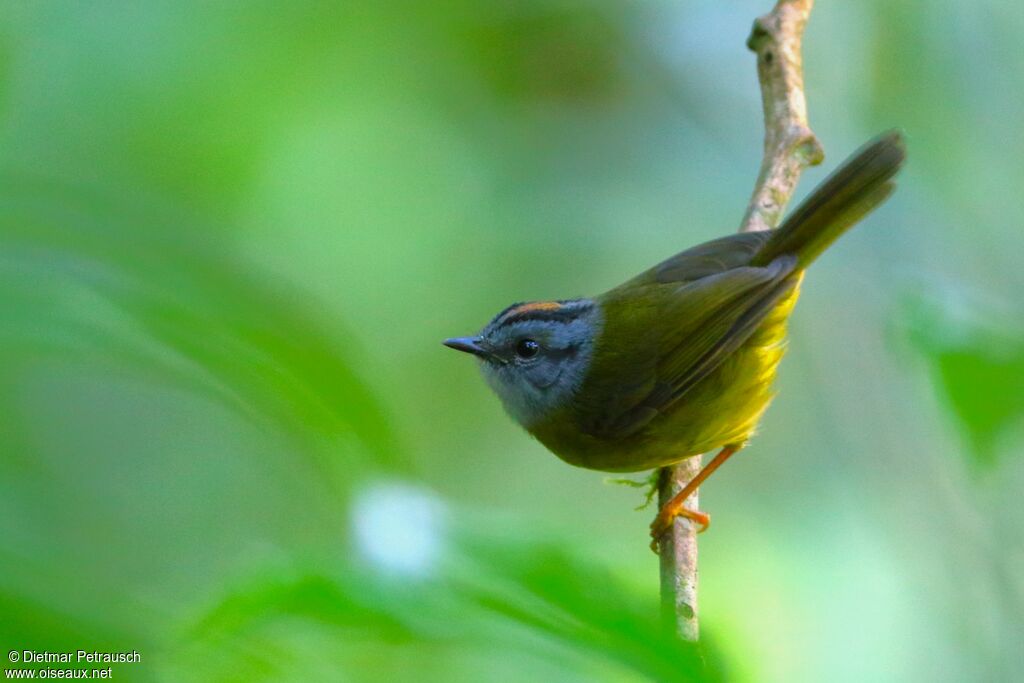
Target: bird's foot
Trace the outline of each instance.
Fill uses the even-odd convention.
[[[672,501],[663,507],[650,525],[651,547],[654,552],[658,554],[659,543],[663,535],[671,530],[675,517],[683,517],[690,520],[699,526],[696,533],[704,533],[710,524],[710,515],[701,511],[693,510],[683,507],[681,503],[677,505]]]

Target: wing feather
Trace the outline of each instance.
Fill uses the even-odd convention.
[[[593,424],[592,433],[603,438],[620,438],[631,435],[668,409],[747,341],[776,304],[796,286],[797,279],[791,277],[796,267],[796,257],[783,255],[762,268],[744,265],[756,251],[752,240],[740,242],[726,238],[722,256],[711,249],[697,256],[675,257],[649,272],[671,272],[673,279],[656,285],[646,295],[661,299],[649,314],[658,318],[645,320],[651,328],[657,327],[666,330],[649,342],[650,365],[639,373],[629,390],[619,391],[606,402],[600,418]],[[703,277],[690,279],[680,264],[686,261],[705,269]],[[721,264],[712,270],[712,262]]]

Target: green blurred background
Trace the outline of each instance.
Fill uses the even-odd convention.
[[[708,667],[702,675],[693,653],[658,634],[656,557],[647,550],[642,494],[559,462],[507,420],[467,359],[440,347],[441,338],[472,332],[512,300],[596,294],[686,246],[736,230],[756,174],[763,132],[753,56],[743,47],[752,21],[770,2],[451,2],[5,3],[0,36],[0,640],[3,650],[136,649],[143,662],[114,666],[114,679],[148,681],[634,681],[706,678],[742,681],[1012,681],[1024,667],[1024,329],[1021,211],[1024,160],[1024,6],[1014,2],[819,1],[805,37],[806,79],[811,121],[827,150],[826,164],[805,174],[801,195],[866,138],[891,126],[905,129],[912,157],[895,198],[821,259],[807,279],[774,404],[755,443],[704,487],[701,504],[716,520],[701,542],[701,609]]]

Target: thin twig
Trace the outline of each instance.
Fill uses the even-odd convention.
[[[763,163],[749,204],[739,232],[766,230],[777,226],[804,169],[823,160],[824,154],[821,146],[808,124],[803,82],[801,45],[803,32],[815,0],[779,0],[773,10],[755,21],[747,46],[757,54],[757,68],[762,96],[765,131]],[[696,641],[699,636],[697,605],[697,550],[696,527],[689,519],[677,518],[670,533],[664,536],[659,548],[662,604],[664,617],[684,640]],[[659,482],[659,505],[664,505],[700,471],[703,457],[695,456],[662,470]],[[695,491],[685,505],[691,509],[698,509],[698,492]]]
[[[802,36],[814,0],[780,0],[772,12],[757,19],[746,45],[757,54],[757,68],[761,89],[765,129],[764,154],[760,172],[748,208],[741,225],[740,233],[771,229],[777,226],[804,169],[823,162],[825,152],[808,124],[802,65]]]

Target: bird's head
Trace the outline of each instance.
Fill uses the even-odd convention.
[[[479,358],[485,379],[501,400],[508,413],[524,426],[529,428],[569,402],[582,383],[592,359],[595,341],[600,332],[602,320],[599,304],[587,299],[548,301],[515,304],[503,310],[475,336],[448,339],[443,343],[448,347],[475,355]]]

